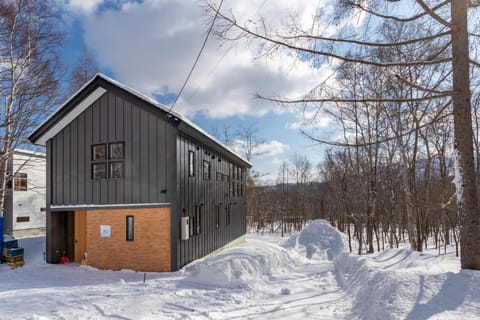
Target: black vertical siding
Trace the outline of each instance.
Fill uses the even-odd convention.
[[[165,160],[167,149],[166,126],[171,127],[170,139],[175,142],[176,127],[168,124],[164,116],[159,112],[149,112],[145,106],[139,105],[128,100],[127,96],[117,95],[109,91],[101,97],[48,142],[52,145],[49,157],[53,169],[52,176],[55,180],[51,182],[52,205],[108,204],[145,203],[168,203],[166,188],[169,170],[175,172],[176,164]],[[124,179],[93,180],[91,170],[92,144],[124,141],[125,145]],[[171,189],[170,196],[174,193],[175,189]],[[174,180],[171,187],[175,188]]]
[[[178,234],[175,241],[178,247],[177,258],[178,268],[221,247],[244,234],[246,230],[245,225],[246,211],[245,191],[243,197],[237,196],[233,197],[229,196],[229,184],[228,180],[230,160],[212,151],[207,147],[186,134],[180,133],[177,137],[177,162],[178,202],[177,215],[175,223],[180,226],[182,216],[195,217],[196,206],[201,210],[201,234],[191,236],[189,240],[180,240],[180,234]],[[188,151],[193,151],[195,155],[195,174],[191,178],[188,173]],[[203,161],[210,161],[210,179],[203,179]],[[231,214],[231,225],[226,225],[226,206],[230,206]],[[220,210],[220,221],[219,228],[216,228],[216,211],[218,206]],[[217,180],[217,171],[221,176],[222,180]]]

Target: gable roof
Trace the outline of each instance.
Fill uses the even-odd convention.
[[[212,136],[181,114],[172,110],[150,97],[111,78],[103,74],[98,73],[84,85],[32,132],[28,138],[32,143],[45,146],[46,142],[57,134],[98,99],[107,92],[109,87],[115,87],[145,102],[149,105],[160,110],[179,122],[178,129],[190,135],[195,134],[196,138],[219,153],[226,154],[238,162],[247,167],[252,167],[251,163]]]

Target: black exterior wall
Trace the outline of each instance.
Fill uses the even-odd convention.
[[[101,76],[97,76],[29,137],[34,143],[87,97],[98,87],[106,89],[105,93],[46,142],[47,154],[47,262],[54,263],[59,261],[57,252],[65,247],[65,237],[70,238],[68,230],[57,231],[65,226],[71,229],[68,218],[60,215],[68,215],[78,207],[120,205],[165,204],[171,207],[171,236],[172,270],[176,270],[186,264],[211,252],[244,234],[246,229],[245,173],[248,163],[187,122],[180,119],[128,90]],[[124,179],[92,180],[92,145],[113,142],[124,142]],[[182,216],[195,216],[195,210],[201,210],[201,232],[187,240],[180,240],[180,225]],[[188,177],[188,150],[195,151],[195,177]],[[203,179],[203,160],[210,162],[210,179]],[[216,211],[220,210],[218,229],[216,225]],[[230,223],[226,223],[229,209]],[[236,191],[230,192],[233,184]],[[232,168],[236,170],[233,175]]]
[[[191,217],[195,219],[199,216],[201,222],[194,220],[194,227],[200,223],[200,233],[192,235],[188,240],[181,240],[179,234],[176,239],[178,249],[176,258],[179,268],[192,261],[208,254],[246,233],[246,211],[245,168],[241,164],[215,152],[210,148],[184,133],[180,133],[177,138],[177,158],[178,204],[176,212],[178,212],[177,222],[180,226],[180,217]],[[189,151],[194,153],[194,173],[192,177],[189,173]],[[208,162],[210,171],[209,178],[204,176],[203,167],[204,161]],[[201,210],[198,216],[196,211]]]

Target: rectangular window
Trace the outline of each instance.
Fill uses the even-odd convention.
[[[194,177],[195,175],[195,155],[194,151],[189,151],[188,154],[188,173],[189,177]]]
[[[195,223],[196,221],[195,230],[195,234],[197,235],[201,233],[201,206],[196,206],[195,209]]]
[[[30,217],[28,216],[20,216],[16,218],[16,222],[19,223],[24,222],[28,222],[30,221]]]
[[[194,230],[195,230],[194,226],[195,220],[193,216],[190,216],[189,219],[189,235],[191,238],[194,234]]]
[[[211,179],[210,178],[210,162],[206,160],[204,160],[203,163],[203,178],[207,180]]]
[[[133,241],[134,239],[134,216],[127,216],[126,219],[126,240],[129,241]]]
[[[219,205],[217,205],[216,208],[215,225],[216,228],[218,229],[220,225],[220,216],[221,206]]]
[[[17,191],[27,191],[27,173],[16,173],[14,177],[14,190]]]
[[[228,205],[225,207],[226,223],[227,226],[230,225],[231,214],[230,209],[230,205]]]
[[[124,161],[125,157],[124,146],[124,142],[113,142],[115,143],[101,144],[97,144],[92,146],[92,179],[96,180],[109,179],[115,179],[124,178]],[[107,154],[107,149],[108,151],[108,157]]]

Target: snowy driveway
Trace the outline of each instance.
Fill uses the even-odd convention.
[[[42,262],[43,238],[34,238],[19,240],[26,250],[26,267],[10,271],[6,265],[0,266],[0,319],[200,319],[346,319],[350,311],[350,301],[336,284],[333,262],[327,259],[327,251],[317,246],[313,251],[302,245],[296,236],[282,246],[283,239],[277,235],[248,235],[247,243],[197,262],[178,272],[161,274],[157,273],[147,273],[147,283],[143,283],[143,274],[126,270],[116,272],[99,270],[77,264],[61,265],[49,265]]]
[[[274,235],[248,234],[246,243],[193,263],[180,271],[171,273],[147,273],[143,283],[144,274],[127,270],[117,271],[104,271],[76,264],[60,265],[48,265],[43,262],[43,238],[20,239],[19,243],[26,249],[26,266],[11,271],[6,264],[0,266],[0,319],[252,319],[411,319],[480,319],[480,271],[459,270],[459,260],[451,254],[439,256],[427,253],[413,252],[407,249],[392,249],[366,256],[348,255],[343,248],[343,236],[325,221],[313,221],[300,233],[287,239]]]

